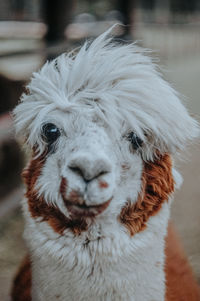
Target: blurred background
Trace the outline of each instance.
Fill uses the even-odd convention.
[[[114,33],[119,41],[138,41],[139,45],[153,49],[153,56],[160,59],[160,65],[166,79],[183,95],[183,101],[193,115],[200,121],[200,0],[73,0],[0,0],[0,301],[9,300],[9,292],[13,277],[20,261],[26,253],[26,248],[22,238],[23,226],[23,220],[19,204],[23,194],[23,185],[20,179],[20,174],[26,159],[14,137],[12,120],[9,113],[17,103],[25,85],[29,80],[32,73],[40,68],[46,60],[50,60],[61,53],[81,44],[87,38],[95,37],[113,24],[118,23]],[[176,164],[185,179],[180,191],[176,193],[172,211],[172,217],[181,237],[184,247],[197,278],[200,284],[200,161],[199,142],[180,158],[177,156]]]

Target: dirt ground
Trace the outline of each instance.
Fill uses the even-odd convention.
[[[23,226],[23,221],[20,208],[11,214],[6,216],[5,218],[1,220],[0,225],[0,300],[4,301],[8,301],[9,299],[8,297],[13,277],[16,271],[18,265],[26,253],[26,248],[24,242],[22,238]]]

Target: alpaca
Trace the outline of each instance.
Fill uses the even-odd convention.
[[[78,301],[155,301],[200,300],[198,287],[169,221],[171,204],[174,190],[181,185],[181,177],[174,167],[173,155],[199,136],[199,125],[188,113],[173,88],[163,79],[148,52],[133,44],[120,44],[113,41],[109,29],[92,42],[86,42],[79,51],[64,54],[52,61],[46,63],[38,73],[34,73],[27,90],[14,112],[17,135],[22,138],[32,153],[32,158],[23,173],[26,188],[23,209],[26,225],[24,235],[30,253],[23,263],[15,279],[12,292],[12,301],[26,301]]]

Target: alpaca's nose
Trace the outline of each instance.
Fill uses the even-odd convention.
[[[92,156],[84,155],[73,158],[69,163],[68,166],[70,170],[80,176],[87,182],[97,178],[111,172],[111,166],[107,158],[103,157],[96,158],[92,158]]]

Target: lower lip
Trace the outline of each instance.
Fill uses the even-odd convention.
[[[90,206],[82,205],[78,205],[71,202],[67,200],[64,200],[64,202],[70,214],[74,216],[83,218],[84,217],[89,217],[91,218],[96,216],[102,213],[109,205],[111,201],[111,199],[109,199],[109,200],[99,205]]]

